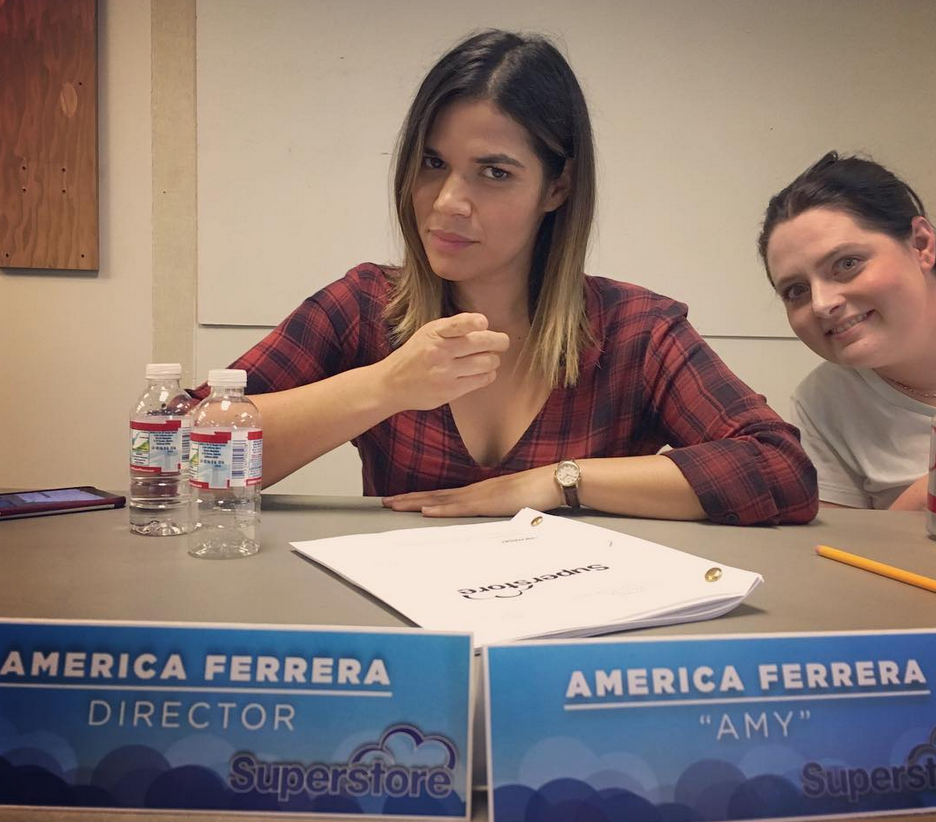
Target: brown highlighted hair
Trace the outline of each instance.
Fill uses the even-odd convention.
[[[530,336],[524,349],[531,354],[531,368],[547,379],[550,385],[573,385],[578,378],[579,355],[592,339],[585,311],[584,262],[595,209],[596,187],[593,137],[585,98],[571,68],[553,44],[543,38],[490,29],[467,38],[444,55],[428,73],[415,95],[399,136],[394,174],[394,200],[406,251],[386,314],[397,346],[427,322],[455,311],[450,284],[433,274],[420,239],[412,201],[413,186],[422,161],[426,139],[440,110],[455,101],[487,101],[525,128],[533,148],[543,166],[546,185],[556,179],[568,165],[571,174],[569,195],[560,207],[544,216],[536,239],[529,281]]]

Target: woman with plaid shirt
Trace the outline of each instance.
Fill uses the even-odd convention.
[[[399,268],[363,263],[309,299],[268,336],[231,366],[248,371],[248,390],[264,416],[267,486],[344,442],[352,441],[362,457],[365,494],[383,496],[386,507],[433,516],[510,515],[526,506],[546,511],[568,503],[624,515],[743,524],[810,521],[817,511],[816,472],[800,447],[796,429],[784,422],[723,364],[687,321],[685,306],[634,285],[582,273],[595,202],[595,171],[591,126],[584,97],[573,72],[554,46],[541,38],[491,30],[468,38],[440,59],[421,84],[403,126],[397,151],[394,193],[406,254]]]

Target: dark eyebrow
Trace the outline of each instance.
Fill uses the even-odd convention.
[[[506,154],[494,154],[473,158],[475,163],[486,165],[509,165],[524,169],[525,167],[520,161]]]
[[[485,165],[508,165],[524,169],[526,168],[520,161],[506,154],[494,154],[471,158],[476,164]],[[441,159],[440,152],[429,146],[425,146],[423,152],[426,155]]]

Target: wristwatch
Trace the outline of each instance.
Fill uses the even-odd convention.
[[[558,463],[554,476],[556,481],[562,490],[564,495],[566,505],[573,509],[578,509],[580,506],[578,495],[578,487],[581,477],[581,469],[577,462],[573,460],[565,460]]]

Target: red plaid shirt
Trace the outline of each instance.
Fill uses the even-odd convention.
[[[459,487],[492,477],[570,459],[656,454],[666,444],[673,448],[664,454],[680,468],[712,521],[734,524],[809,522],[818,511],[816,472],[800,446],[797,429],[781,420],[764,401],[730,371],[688,322],[686,306],[640,287],[603,278],[586,276],[587,310],[597,345],[583,353],[579,382],[573,388],[555,387],[531,425],[499,465],[486,468],[475,463],[462,441],[448,404],[430,411],[407,411],[390,417],[352,440],[362,459],[364,494],[381,496],[413,491]],[[381,360],[392,351],[383,313],[390,287],[387,273],[375,264],[362,264],[308,299],[265,338],[230,366],[248,371],[248,394],[286,390]],[[205,396],[204,385],[194,393]]]

